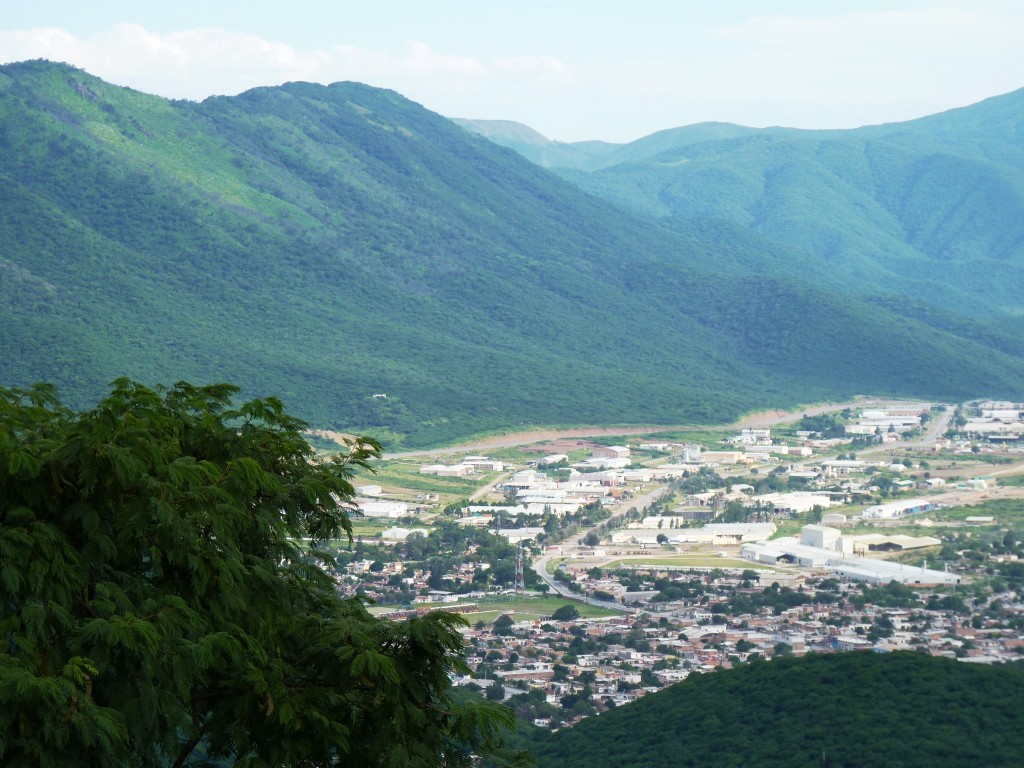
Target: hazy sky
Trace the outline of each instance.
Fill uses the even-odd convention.
[[[111,82],[170,97],[196,99],[294,80],[321,82],[353,80],[393,89],[445,116],[519,120],[553,139],[628,141],[665,128],[713,119],[755,126],[846,127],[918,117],[1024,87],[1024,3],[1019,0],[639,0],[516,0],[512,3],[481,0],[309,0],[179,0],[157,3],[115,0],[4,0],[0,21],[0,63],[40,57],[71,63]]]

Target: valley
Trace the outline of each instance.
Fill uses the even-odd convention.
[[[461,500],[443,494],[391,511],[391,529],[367,529],[359,544],[366,553],[339,576],[375,599],[385,614],[397,599],[407,615],[430,608],[462,613],[473,627],[464,631],[474,676],[459,683],[508,702],[525,721],[556,731],[639,699],[694,675],[775,658],[856,650],[909,651],[987,663],[1013,663],[1020,657],[1019,629],[1024,618],[1018,567],[1024,541],[1024,457],[1018,444],[963,431],[968,424],[1012,434],[1024,426],[1021,403],[947,404],[862,400],[788,413],[754,414],[728,427],[702,428],[702,443],[674,443],[662,433],[550,433],[509,436],[488,445],[489,455],[461,459],[490,469],[461,476],[486,491]],[[485,448],[479,443],[412,456],[390,457],[415,471],[415,459],[450,462]],[[829,566],[825,550],[805,550],[809,536],[849,542],[843,559]],[[441,545],[427,560],[411,565],[402,540]],[[489,561],[472,553],[492,550],[501,539],[509,543],[503,558]],[[469,547],[448,549],[440,542],[458,540],[451,525],[463,526]],[[619,468],[595,469],[604,462],[628,452]],[[524,564],[520,575],[509,567],[517,549]],[[894,427],[884,434],[869,431],[876,421]],[[384,484],[373,499],[402,491]],[[381,567],[376,574],[365,571],[373,557]]]
[[[745,413],[851,398],[860,393],[957,401],[975,395],[1014,398],[1024,383],[1024,349],[1007,296],[1017,291],[1013,236],[982,259],[987,241],[974,229],[948,258],[928,249],[904,254],[883,269],[853,245],[824,256],[817,246],[745,228],[720,210],[684,211],[665,217],[594,195],[394,93],[353,83],[295,83],[196,102],[171,101],[114,86],[72,67],[37,60],[0,68],[0,172],[3,198],[0,324],[9,353],[0,360],[0,380],[17,387],[48,380],[76,407],[92,402],[122,374],[148,383],[230,381],[249,395],[277,396],[317,429],[380,437],[389,453],[437,447],[481,436],[581,425],[704,425],[733,421]],[[945,116],[942,153],[990,153],[1008,142],[1007,99]],[[827,160],[847,141],[909,144],[935,128],[928,122],[893,127],[891,136],[833,134],[778,146],[798,167],[809,148]],[[1008,148],[996,170],[1013,221],[1015,154]],[[894,166],[877,166],[876,186],[887,199],[903,195]],[[759,197],[757,206],[794,214],[790,187],[782,186],[778,203]],[[789,142],[794,137],[740,133],[729,141]],[[684,151],[717,152],[713,130],[703,143],[683,142]],[[800,210],[843,214],[812,201]],[[770,172],[751,159],[754,176]]]
[[[394,91],[353,82],[293,82],[195,101],[165,98],[115,85],[76,67],[40,59],[0,65],[0,544],[6,648],[0,660],[0,717],[19,745],[0,734],[0,763],[26,743],[41,756],[26,763],[122,765],[319,764],[476,764],[478,751],[500,765],[500,733],[546,768],[558,766],[1014,765],[1022,747],[1024,622],[1024,90],[905,123],[814,131],[705,123],[668,129],[627,144],[554,142],[516,122],[447,119]]]

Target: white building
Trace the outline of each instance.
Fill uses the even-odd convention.
[[[405,541],[406,538],[413,533],[420,533],[425,536],[429,535],[429,530],[423,528],[409,529],[398,527],[392,527],[381,532],[381,538],[386,541]]]
[[[871,506],[867,508],[860,514],[863,519],[889,519],[898,518],[903,516],[933,509],[934,505],[923,499],[914,498],[912,499],[899,500]]]
[[[771,444],[771,429],[762,429],[744,428],[739,435],[729,438],[728,442],[738,445],[757,446],[766,446]]]
[[[460,463],[456,465],[439,465],[441,464],[419,466],[419,474],[432,474],[441,477],[461,477],[469,475],[473,473],[475,469],[472,465]]]
[[[630,449],[625,446],[599,446],[592,451],[592,458],[630,458]]]
[[[735,464],[744,461],[745,455],[743,451],[705,451],[701,454],[700,461],[705,464]]]
[[[389,501],[378,501],[357,499],[357,505],[364,515],[368,517],[383,518],[400,518],[409,515],[408,506],[405,502]]]
[[[622,469],[628,467],[633,461],[627,457],[600,457],[596,456],[573,465],[582,469]]]
[[[853,473],[863,471],[867,466],[865,462],[857,460],[848,460],[831,459],[827,460],[823,460],[821,464],[823,470],[827,476],[847,475]]]
[[[776,526],[772,523],[753,523],[711,524],[698,528],[671,528],[674,517],[647,517],[643,522],[643,527],[613,531],[611,537],[612,543],[656,544],[659,536],[665,537],[670,544],[705,544],[719,546],[738,545],[744,542],[765,540],[776,532]],[[658,522],[662,522],[662,528],[658,527]]]
[[[504,462],[494,460],[484,456],[470,456],[463,459],[462,464],[468,465],[479,471],[497,471],[499,472],[504,470]]]
[[[801,530],[800,543],[807,546],[830,550],[835,550],[839,549],[839,543],[841,536],[841,532],[837,529],[821,525],[805,525]]]
[[[540,466],[545,466],[565,462],[567,463],[569,458],[567,454],[550,454],[538,460],[537,463]]]
[[[740,555],[756,562],[775,564],[782,562],[792,562],[806,567],[825,568],[836,575],[870,583],[887,583],[894,581],[906,584],[923,586],[950,585],[960,583],[960,577],[954,574],[883,560],[856,557],[800,545],[791,537],[787,540],[781,539],[770,542],[743,544]]]
[[[507,480],[503,483],[503,487],[513,489],[536,489],[555,488],[555,483],[547,478],[546,474],[530,469],[516,472]]]
[[[535,540],[537,536],[544,532],[544,528],[540,527],[524,527],[526,528],[502,529],[495,531],[496,534],[507,539],[510,544],[517,544],[524,541]]]
[[[826,494],[809,492],[788,492],[786,493],[772,493],[751,497],[749,505],[770,505],[775,514],[788,515],[803,514],[813,510],[815,506],[825,508],[839,504]]]

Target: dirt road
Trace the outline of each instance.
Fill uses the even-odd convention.
[[[544,441],[560,439],[601,437],[613,435],[634,436],[659,432],[704,429],[709,425],[687,425],[679,426],[651,425],[627,427],[582,427],[571,429],[530,430],[491,437],[470,443],[447,447],[385,454],[384,459],[396,459],[421,456],[437,456],[456,453],[484,452],[491,449],[529,445]],[[892,404],[900,401],[864,398],[844,403],[821,404],[790,410],[774,410],[752,413],[731,424],[710,426],[710,428],[764,428],[796,420],[803,415],[816,415],[851,408]]]

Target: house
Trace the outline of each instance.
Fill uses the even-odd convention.
[[[599,446],[592,451],[592,457],[598,459],[609,459],[630,458],[630,448],[623,446]]]
[[[499,472],[504,470],[504,462],[494,460],[484,456],[468,456],[460,463],[469,466],[478,471],[497,471]]]
[[[419,474],[432,474],[441,477],[459,477],[466,476],[472,473],[475,469],[472,465],[466,464],[460,464],[451,466],[441,465],[426,465],[419,468]]]
[[[408,515],[408,504],[404,502],[390,501],[373,501],[356,499],[359,508],[364,515],[368,517],[391,518],[400,518]]]
[[[392,527],[381,532],[381,539],[385,541],[403,541],[413,533],[419,533],[426,537],[430,530],[421,528],[413,529],[409,529],[398,527]]]
[[[900,500],[867,507],[861,514],[863,519],[892,519],[933,509],[934,505],[921,498]]]

